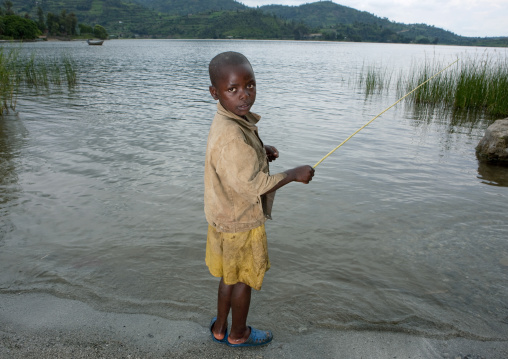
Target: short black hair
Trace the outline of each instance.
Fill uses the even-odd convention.
[[[209,73],[210,79],[212,86],[216,86],[217,80],[222,74],[222,70],[227,66],[234,66],[248,64],[252,68],[251,64],[248,60],[243,54],[237,52],[230,51],[224,52],[217,55],[210,61],[209,68]]]

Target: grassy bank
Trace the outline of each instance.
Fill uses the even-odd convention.
[[[65,85],[68,89],[74,88],[77,84],[77,76],[75,63],[70,56],[64,55],[58,58],[51,59],[38,57],[34,54],[27,58],[21,57],[18,50],[0,48],[0,115],[16,109],[17,95],[25,89],[33,89],[45,91],[51,88],[58,88]]]

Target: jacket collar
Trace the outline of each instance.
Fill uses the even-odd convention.
[[[254,131],[257,131],[257,124],[261,117],[255,113],[249,112],[246,116],[247,120],[227,110],[217,101],[217,112],[221,115],[236,121],[242,126]]]

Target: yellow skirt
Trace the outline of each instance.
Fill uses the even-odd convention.
[[[263,280],[265,272],[270,268],[267,246],[267,239],[264,224],[249,231],[237,233],[227,233],[217,232],[214,227],[209,225],[208,230],[206,252],[206,263],[211,274],[216,277],[222,277],[225,284],[229,285],[233,285],[239,282],[244,283],[257,290],[260,290]]]

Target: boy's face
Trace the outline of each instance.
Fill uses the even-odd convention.
[[[239,116],[245,116],[250,110],[255,101],[256,95],[256,84],[254,74],[250,65],[247,63],[240,65],[229,65],[222,69],[222,75],[216,81],[216,86],[210,86],[209,89],[212,96],[215,100],[219,100],[222,106],[227,110]]]

